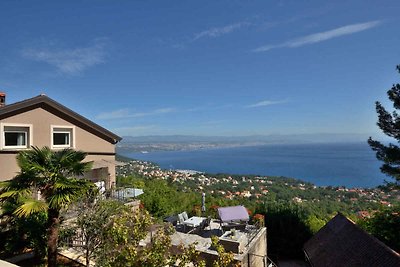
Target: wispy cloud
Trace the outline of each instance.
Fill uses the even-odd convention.
[[[377,26],[382,23],[380,21],[369,21],[371,22],[360,23],[348,25],[327,31],[312,34],[302,37],[291,40],[283,43],[272,45],[267,45],[259,47],[253,50],[253,52],[265,52],[277,48],[293,48],[311,44],[317,43],[342,36],[347,35],[353,34],[359,32],[364,31]]]
[[[218,110],[230,108],[232,108],[235,106],[232,104],[221,104],[215,105],[209,105],[197,106],[187,109],[188,112],[194,112],[203,111]]]
[[[146,133],[147,131],[156,129],[158,127],[155,125],[136,125],[138,126],[133,126],[116,128],[112,129],[112,130],[120,135],[137,135],[142,133]]]
[[[193,41],[195,41],[201,38],[215,38],[223,35],[228,34],[247,26],[251,25],[251,23],[247,22],[237,22],[239,23],[235,23],[221,27],[216,27],[205,30],[195,34],[192,40]]]
[[[82,72],[91,67],[104,62],[106,54],[105,51],[105,43],[104,39],[94,40],[94,42],[92,45],[85,47],[80,47],[69,49],[63,49],[45,46],[46,47],[34,48],[27,48],[22,51],[22,56],[28,59],[40,62],[43,62],[56,67],[59,72],[66,74],[77,74]]]
[[[163,108],[159,109],[156,109],[151,111],[145,112],[132,112],[128,109],[121,109],[113,111],[100,113],[100,114],[96,116],[96,119],[105,120],[121,119],[126,118],[135,118],[148,116],[165,114],[169,113],[174,112],[177,110],[174,108]]]
[[[263,107],[272,105],[283,104],[288,102],[287,100],[273,101],[269,100],[265,100],[263,101],[262,101],[252,104],[245,106],[246,108],[250,108]]]

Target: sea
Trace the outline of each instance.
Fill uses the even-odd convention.
[[[130,153],[125,151],[122,155],[135,159],[154,162],[164,169],[184,169],[210,173],[221,173],[245,175],[280,176],[299,179],[320,186],[372,187],[382,185],[385,180],[392,180],[380,172],[381,162],[376,159],[375,154],[366,143],[306,144],[298,144],[246,146],[226,148],[219,148],[182,151],[168,151],[141,153],[140,152]]]

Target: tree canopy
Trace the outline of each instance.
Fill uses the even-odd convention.
[[[385,109],[379,101],[376,102],[376,110],[378,114],[378,120],[377,124],[384,134],[400,142],[400,116],[397,111],[400,109],[400,84],[398,83],[392,86],[387,92],[388,97],[393,103],[393,108],[396,110],[391,113]],[[400,184],[400,147],[392,143],[386,145],[381,142],[374,140],[370,136],[368,142],[371,147],[376,153],[376,158],[384,162],[381,167],[381,171],[395,179],[394,186],[399,188]],[[399,73],[400,71],[400,64],[396,68]]]

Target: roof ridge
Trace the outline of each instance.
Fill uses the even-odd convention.
[[[43,104],[62,113],[66,115],[74,122],[73,124],[77,123],[87,127],[86,131],[92,132],[96,132],[98,136],[114,144],[121,140],[122,138],[108,130],[96,123],[88,119],[76,112],[56,101],[44,94],[42,94],[37,96],[10,104],[0,108],[0,119],[9,117],[14,115],[20,113],[24,112],[30,108]]]

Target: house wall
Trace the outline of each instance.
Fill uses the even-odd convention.
[[[88,155],[85,160],[86,161],[100,161],[106,167],[108,167],[108,174],[110,179],[107,181],[106,182],[106,189],[108,189],[112,187],[110,186],[115,186],[116,178],[116,173],[115,164],[112,162],[115,162],[115,155]],[[93,177],[96,178],[103,178],[101,177]]]
[[[41,108],[38,108],[19,114],[0,120],[0,123],[31,124],[32,126],[32,141],[30,145],[41,147],[46,146],[51,147],[51,125],[64,126],[75,126],[73,141],[73,148],[77,150],[81,150],[89,154],[85,160],[88,161],[98,161],[102,160],[111,161],[108,165],[110,174],[110,183],[115,182],[115,165],[112,163],[115,159],[115,145],[91,133],[86,130],[74,125],[66,120]],[[19,150],[2,149],[0,152],[0,181],[13,178],[19,171],[15,157]],[[4,136],[0,136],[0,142],[3,137]]]
[[[266,263],[267,251],[267,229],[263,226],[249,244],[244,252],[239,254],[234,254],[234,260],[231,266],[238,264],[242,267],[267,267]],[[212,266],[214,261],[218,258],[218,253],[214,250],[209,249],[205,250],[199,250],[201,258],[206,262],[206,266]]]
[[[265,267],[267,252],[267,233],[266,228],[262,228],[258,234],[249,245],[249,249],[247,253],[245,255],[241,262],[241,266],[244,267]]]

